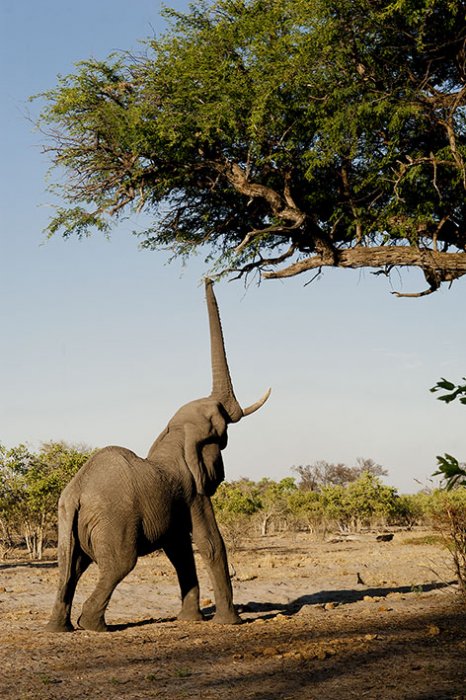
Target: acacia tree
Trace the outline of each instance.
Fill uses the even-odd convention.
[[[220,0],[196,3],[187,14],[165,11],[171,26],[164,35],[148,41],[141,55],[114,54],[105,61],[86,60],[79,64],[74,74],[59,78],[56,88],[42,95],[47,101],[39,124],[49,137],[46,148],[65,183],[60,185],[61,202],[47,232],[84,236],[94,229],[108,231],[112,219],[132,211],[147,211],[151,221],[141,238],[143,248],[168,248],[175,255],[187,255],[203,247],[211,271],[242,276],[254,271],[267,278],[282,278],[328,266],[344,268],[368,267],[387,274],[395,266],[415,266],[423,271],[429,286],[414,296],[432,292],[466,273],[466,83],[466,29],[464,0]]]

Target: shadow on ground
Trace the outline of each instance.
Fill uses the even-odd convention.
[[[237,606],[239,614],[258,613],[253,620],[244,620],[244,623],[253,622],[258,618],[271,619],[279,615],[292,616],[298,613],[303,607],[315,605],[323,605],[327,603],[350,604],[361,601],[366,597],[385,597],[391,593],[408,594],[413,592],[424,593],[434,590],[444,589],[456,584],[455,580],[448,582],[440,582],[415,586],[409,586],[369,588],[358,589],[326,590],[312,594],[304,595],[288,603],[259,602],[251,601]],[[119,631],[132,628],[176,621],[176,617],[156,618],[151,617],[143,620],[113,625],[109,625],[109,631]],[[210,606],[201,610],[207,622],[215,613],[215,606]]]
[[[276,603],[264,603],[252,601],[243,606],[239,606],[239,612],[279,612],[290,615],[295,614],[300,611],[303,607],[310,605],[316,605],[329,603],[350,604],[360,601],[367,597],[385,597],[391,593],[406,594],[415,592],[419,593],[423,593],[435,590],[447,588],[457,584],[456,579],[448,582],[438,582],[409,586],[366,588],[356,589],[326,590],[311,594],[301,596],[293,601],[284,604]]]
[[[17,561],[9,563],[1,562],[0,565],[0,572],[3,570],[15,568],[27,568],[40,569],[57,568],[59,563],[55,560],[46,561],[42,560],[43,561]]]

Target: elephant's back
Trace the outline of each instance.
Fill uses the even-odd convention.
[[[175,470],[140,457],[125,447],[109,446],[95,453],[75,477],[75,484],[70,484],[72,491],[78,496],[81,506],[99,503],[99,508],[113,508],[124,509],[127,505],[132,518],[153,520],[155,511],[162,520],[172,506],[178,502],[186,500],[183,484]]]
[[[158,478],[158,476],[150,464],[130,450],[119,446],[107,446],[94,454],[79,471],[74,478],[77,487],[82,494],[90,490],[93,494],[97,492],[108,493],[114,493],[116,486],[124,493],[135,489],[138,484],[144,484],[145,488],[153,487]]]

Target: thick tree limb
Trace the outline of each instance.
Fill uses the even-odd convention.
[[[466,252],[459,252],[453,253],[424,250],[406,246],[386,246],[364,247],[360,246],[354,248],[336,251],[333,267],[349,268],[371,267],[375,268],[392,267],[418,267],[429,275],[434,271],[438,274],[439,282],[446,281],[451,281],[466,274]],[[325,266],[332,266],[327,257],[320,255],[313,255],[279,270],[263,272],[263,277],[270,279],[274,279],[294,276],[310,270]]]
[[[306,218],[305,214],[295,206],[293,201],[289,192],[289,185],[285,183],[285,193],[283,197],[272,188],[262,184],[250,182],[248,177],[248,173],[244,170],[236,163],[232,163],[226,168],[221,165],[221,169],[232,186],[240,193],[251,198],[259,197],[265,200],[270,207],[273,214],[283,220],[292,221],[293,228],[297,228],[303,224]]]

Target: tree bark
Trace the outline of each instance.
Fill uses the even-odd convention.
[[[344,268],[354,268],[365,267],[382,268],[387,266],[398,267],[418,267],[423,270],[439,271],[442,281],[450,281],[466,273],[466,252],[448,253],[410,247],[396,246],[383,246],[367,247],[359,246],[354,248],[336,251],[334,266]],[[297,275],[309,270],[327,266],[332,266],[328,259],[320,255],[314,255],[279,270],[264,272],[263,277],[270,279],[283,278]]]

